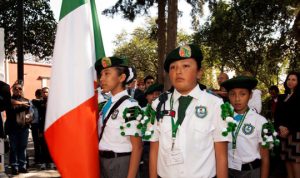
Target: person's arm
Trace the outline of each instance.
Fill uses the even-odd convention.
[[[216,167],[217,177],[220,178],[228,178],[228,152],[227,148],[228,146],[228,142],[215,142],[214,144],[216,160]]]
[[[27,106],[29,107],[30,106],[28,102],[26,101],[20,101],[13,99],[11,99],[11,103],[14,105],[18,105]]]
[[[30,105],[28,101],[20,101],[13,99],[11,99],[12,108],[11,108],[13,112],[17,112],[16,113],[25,111],[29,110]]]
[[[127,178],[135,178],[137,174],[139,167],[142,153],[143,147],[143,145],[141,137],[130,136],[130,140],[132,145],[132,150],[130,160],[128,173]]]
[[[269,174],[269,163],[270,165],[269,156],[269,152],[268,148],[263,148],[261,145],[260,147],[261,163],[261,178],[268,178]]]
[[[150,154],[149,159],[149,178],[157,178],[158,174],[157,176],[157,164],[158,154],[159,142],[157,141],[155,142],[150,142],[150,151],[149,156]]]

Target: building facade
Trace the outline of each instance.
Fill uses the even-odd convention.
[[[45,64],[29,62],[24,62],[24,97],[28,98],[29,99],[34,99],[35,97],[35,90],[43,87],[49,87],[50,89],[49,82],[50,84],[51,65],[49,64]],[[6,81],[11,87],[17,80],[17,63],[6,62],[5,69]]]

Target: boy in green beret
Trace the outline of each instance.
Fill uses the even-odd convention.
[[[129,96],[125,88],[127,79],[129,76],[128,65],[127,60],[116,57],[103,57],[95,63],[95,68],[99,77],[100,86],[105,94],[106,93],[110,92],[112,95],[100,111],[98,123],[99,133],[99,147],[100,163],[101,177],[106,178],[124,178],[129,177],[133,178],[137,176],[140,161],[142,152],[142,142],[139,131],[137,128],[138,121],[134,118],[130,120],[124,118],[123,113],[126,108],[131,108],[138,107],[138,103]]]
[[[235,123],[236,127],[232,133],[232,142],[228,146],[228,151],[229,177],[236,178],[242,178],[246,177],[257,178],[267,178],[269,174],[269,151],[266,146],[267,142],[273,142],[273,134],[268,128],[264,128],[264,125],[266,125],[267,121],[264,117],[260,115],[254,110],[248,108],[248,102],[252,95],[252,90],[257,86],[257,81],[255,78],[246,76],[240,76],[227,80],[221,84],[228,92],[229,101],[234,110],[233,114],[233,118],[231,122],[229,117],[225,118],[229,122]]]
[[[145,111],[149,108],[146,107],[151,107],[152,102],[157,98],[159,97],[159,96],[163,91],[164,86],[163,85],[158,83],[154,83],[147,88],[144,94],[147,101],[147,105],[145,107],[141,108]],[[149,157],[150,145],[149,141],[145,140],[143,140],[144,142],[144,148],[142,157],[141,172],[141,177],[145,177],[145,178],[149,177]]]
[[[158,97],[163,91],[164,86],[161,84],[156,83],[151,85],[146,89],[145,94],[145,95],[147,102],[147,103],[151,105],[153,101],[157,98],[158,98]]]
[[[227,157],[227,144],[228,138],[222,136],[221,131],[226,124],[221,118],[221,111],[220,107],[222,103],[221,99],[199,88],[197,81],[201,67],[202,53],[199,47],[194,45],[186,45],[177,48],[168,54],[164,64],[165,71],[169,74],[170,80],[174,90],[162,94],[153,102],[152,107],[157,113],[156,120],[153,126],[155,131],[150,139],[150,163],[149,170],[151,178],[155,178],[159,176],[163,178],[183,178],[198,177],[211,178],[217,176],[220,178],[225,178],[228,176]]]

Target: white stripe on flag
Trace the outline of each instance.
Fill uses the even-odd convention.
[[[59,118],[77,106],[94,96],[94,72],[95,52],[93,30],[90,8],[90,4],[86,3],[72,11],[59,22],[58,27],[55,44],[53,59],[52,73],[51,77],[49,98],[48,103],[45,130],[55,122]]]

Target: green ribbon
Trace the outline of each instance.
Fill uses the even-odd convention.
[[[193,98],[190,96],[182,96],[178,99],[179,101],[178,114],[178,118],[175,124],[174,118],[173,116],[171,120],[172,126],[172,138],[175,139],[176,137],[176,135],[179,125],[181,125],[185,117],[185,113],[187,108],[191,102]],[[171,111],[173,108],[173,94],[170,101]]]
[[[237,139],[238,134],[242,125],[249,110],[249,107],[246,112],[245,111],[245,115],[244,113],[243,116],[237,127],[236,131],[234,132],[232,132],[232,137],[233,139],[232,144],[232,148],[235,149],[236,149],[236,145]]]

